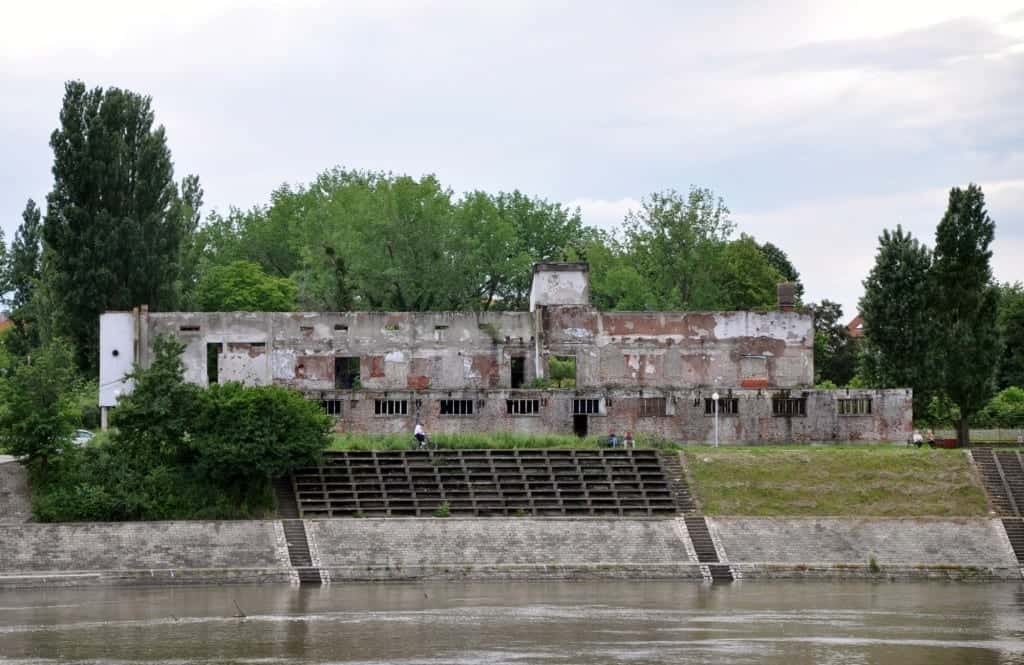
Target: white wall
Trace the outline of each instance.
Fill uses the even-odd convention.
[[[131,312],[111,312],[100,315],[100,375],[99,406],[104,407],[116,406],[117,396],[129,392],[132,388],[124,379],[125,375],[131,371],[134,360],[134,346],[135,348],[133,317]]]

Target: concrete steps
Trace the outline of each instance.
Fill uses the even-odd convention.
[[[993,453],[1001,472],[1005,485],[1008,490],[1008,497],[1015,514],[1019,516],[1024,505],[1024,464],[1019,453],[1015,451],[1001,451]]]
[[[1024,521],[1017,519],[1012,519],[1004,518],[1002,522],[1007,535],[1019,563],[1024,564]]]
[[[1006,483],[1003,470],[992,448],[982,447],[971,449],[971,455],[980,472],[984,486],[994,508],[998,514],[1008,516],[1019,515],[1009,488]]]
[[[273,487],[276,500],[278,516],[282,519],[299,519],[299,514],[294,489],[291,477],[286,477],[278,478],[273,481]]]
[[[300,469],[293,474],[300,517],[385,516],[431,516],[444,505],[452,515],[626,515],[639,516],[674,515],[678,505],[661,457],[654,450],[596,449],[509,449],[505,450],[344,451],[326,453],[322,466]]]
[[[298,519],[283,519],[282,523],[286,539],[291,565],[298,571],[300,584],[305,585],[309,584],[314,585],[322,584],[320,572],[313,565],[306,532],[304,522]]]
[[[732,582],[734,578],[729,566],[725,564],[719,565],[719,557],[704,516],[686,516],[684,519],[688,534],[693,544],[699,563],[708,564],[713,582]]]
[[[665,452],[660,455],[663,468],[668,479],[670,487],[679,511],[686,513],[696,512],[696,506],[687,484],[681,460],[681,453],[675,452]]]

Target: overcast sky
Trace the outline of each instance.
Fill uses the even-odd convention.
[[[727,201],[740,230],[783,247],[800,271],[810,300],[837,299],[851,317],[882,229],[901,223],[930,245],[950,187],[980,182],[997,225],[994,266],[1000,281],[1024,280],[1024,2],[873,0],[685,3],[679,2],[359,2],[191,0],[168,1],[5,2],[0,22],[0,219],[9,243],[27,198],[43,200],[51,184],[49,135],[55,127],[65,79],[80,78],[90,85],[119,86],[152,95],[158,122],[166,126],[178,176],[200,174],[209,208],[261,205],[281,182],[305,182],[332,165],[423,175],[432,172],[453,189],[519,190],[582,208],[585,222],[609,228],[651,191],[709,186]]]

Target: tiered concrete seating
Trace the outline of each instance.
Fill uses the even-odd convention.
[[[351,451],[327,453],[322,466],[301,469],[293,475],[300,517],[389,516],[430,516],[446,505],[451,515],[670,515],[677,511],[676,497],[658,452],[650,450],[598,449],[511,449],[507,450]]]

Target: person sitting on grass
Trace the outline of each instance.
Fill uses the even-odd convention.
[[[613,430],[609,435],[608,440],[608,444],[610,448],[616,448],[618,445],[618,439]]]

